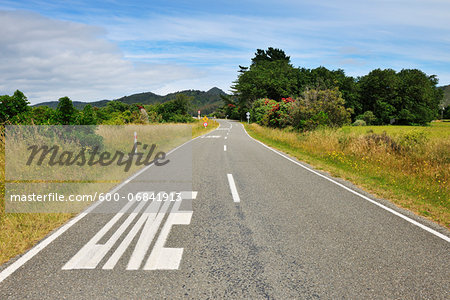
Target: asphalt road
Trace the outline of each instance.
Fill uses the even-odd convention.
[[[137,203],[124,201],[118,206],[129,205],[117,213],[96,213],[105,203],[96,206],[90,213],[81,215],[24,255],[3,266],[0,275],[0,299],[98,299],[205,298],[346,299],[450,299],[450,246],[447,229],[433,227],[448,238],[434,234],[346,189],[350,188],[370,199],[375,199],[342,180],[335,180],[339,185],[302,167],[258,143],[246,134],[241,124],[222,120],[220,128],[177,149],[168,156],[172,162],[161,168],[151,167],[117,189],[118,193],[125,194],[146,191],[184,191],[182,201]],[[424,220],[410,215],[413,220],[430,227]]]

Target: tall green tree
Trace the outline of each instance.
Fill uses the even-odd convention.
[[[188,114],[193,101],[194,101],[194,97],[185,95],[186,94],[177,94],[174,100],[173,101],[173,107],[174,111],[172,111],[176,114],[186,115]]]
[[[6,95],[0,96],[0,123],[3,123],[9,120],[18,115],[30,111],[29,103],[30,104],[26,96],[20,91],[16,90],[12,96]]]
[[[56,121],[57,123],[55,110],[54,110],[47,106],[38,106],[32,108],[32,113],[31,111],[33,122],[36,125],[51,125],[55,124]]]
[[[440,108],[440,112],[443,119],[450,119],[450,105],[446,106],[444,106]]]
[[[77,122],[81,125],[93,125],[97,124],[97,119],[94,111],[91,105],[90,104],[86,104],[88,105],[85,105],[79,116],[79,122]]]
[[[268,50],[257,49],[256,53],[254,58],[252,58],[252,65],[256,65],[262,62],[281,61],[285,61],[286,63],[290,63],[290,56],[287,56],[283,50],[271,47],[269,47]]]
[[[184,94],[177,94],[175,98],[169,101],[159,104],[155,105],[155,110],[157,114],[161,115],[163,120],[167,122],[188,122],[192,120],[191,115],[190,117],[189,112],[191,104],[194,99],[192,96],[188,96]]]
[[[120,101],[116,100],[115,100],[113,101],[108,102],[106,107],[105,110],[110,113],[115,112],[124,112],[130,109],[129,105]]]
[[[372,111],[377,119],[377,124],[389,124],[392,119],[397,124],[413,125],[411,124],[426,124],[438,116],[439,104],[442,100],[443,94],[436,86],[438,82],[436,76],[428,76],[422,71],[415,69],[404,69],[398,73],[391,69],[382,70],[377,69],[372,71],[367,75],[360,78],[358,84],[360,92],[360,101],[362,105],[363,111]]]
[[[59,102],[56,110],[57,116],[57,118],[60,124],[65,125],[73,125],[76,119],[76,113],[77,111],[73,105],[73,104],[69,97],[63,97],[59,99]]]
[[[422,71],[415,69],[404,69],[397,74],[399,81],[398,91],[402,101],[395,103],[397,114],[398,124],[410,125],[417,124],[423,125],[428,123],[438,116],[439,105],[443,97],[443,91],[437,88],[436,86],[438,82],[436,76],[428,76]]]
[[[255,56],[252,60],[252,63],[249,68],[240,66],[238,78],[234,83],[232,90],[238,101],[237,105],[241,110],[242,115],[249,109],[252,102],[259,98],[269,98],[278,101],[285,97],[295,96],[299,95],[298,75],[299,70],[293,67],[290,62],[290,57],[285,54],[283,50],[272,48],[268,48],[268,50],[257,49]]]
[[[397,118],[396,108],[402,100],[399,94],[399,81],[395,71],[391,69],[387,69],[383,70],[379,69],[375,69],[365,76],[361,77],[358,83],[360,91],[360,101],[363,111],[372,111],[377,118],[379,124],[389,124],[391,119]]]

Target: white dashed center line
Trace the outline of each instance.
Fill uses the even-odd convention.
[[[234,181],[233,176],[232,174],[227,174],[228,179],[234,203],[235,202],[240,202],[240,198],[238,194],[236,186]]]

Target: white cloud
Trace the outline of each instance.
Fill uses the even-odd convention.
[[[275,14],[259,15],[208,13],[187,12],[173,14],[145,11],[136,16],[107,13],[73,14],[70,19],[80,20],[97,26],[49,19],[36,14],[13,11],[0,11],[0,94],[10,93],[17,89],[24,91],[33,102],[54,100],[66,95],[75,100],[87,100],[110,99],[142,91],[165,93],[183,89],[208,89],[214,85],[227,90],[237,75],[237,65],[248,65],[257,48],[277,47],[283,49],[291,58],[294,65],[311,68],[323,65],[329,68],[342,68],[350,75],[364,75],[374,68],[392,68],[397,69],[415,67],[423,70],[429,74],[437,74],[442,84],[450,84],[450,55],[450,0],[350,0],[346,1],[280,0],[276,4],[285,7],[287,14],[283,16]]]
[[[2,39],[0,46],[0,94],[10,94],[16,89],[23,91],[33,103],[55,100],[63,96],[68,96],[74,100],[90,101],[108,98],[115,98],[136,92],[156,90],[166,84],[188,79],[196,79],[206,76],[205,72],[174,64],[163,64],[133,63],[125,59],[120,49],[114,44],[104,38],[105,30],[97,27],[70,22],[49,19],[33,13],[17,11],[0,11],[0,35]]]
[[[290,17],[285,18],[219,15],[209,14],[207,15],[174,16],[160,15],[150,15],[146,18],[117,18],[109,21],[105,20],[103,24],[108,28],[108,37],[113,40],[120,41],[131,41],[135,40],[148,41],[166,41],[184,43],[206,42],[210,44],[225,45],[237,48],[253,48],[275,43],[285,46],[302,44],[306,46],[311,45],[319,45],[309,35],[337,25],[333,22],[320,22],[304,20]]]
[[[406,11],[402,14],[397,2],[394,11],[383,11],[389,3],[383,0],[376,0],[378,7],[357,5],[351,1],[357,8],[351,9],[347,2],[339,9],[328,2],[327,8],[335,13],[328,18],[324,16],[306,19],[290,17],[278,17],[211,15],[174,16],[150,15],[146,18],[117,18],[110,22],[105,20],[104,26],[108,27],[108,38],[125,43],[135,41],[145,41],[150,44],[167,42],[172,43],[173,52],[153,53],[144,56],[179,58],[192,56],[196,60],[200,55],[206,58],[220,54],[220,58],[229,58],[230,54],[241,57],[244,51],[252,50],[246,61],[249,61],[256,48],[279,47],[290,53],[295,53],[313,58],[322,59],[325,52],[351,55],[356,54],[353,50],[358,49],[359,54],[374,52],[385,55],[404,54],[413,58],[429,55],[446,60],[442,55],[434,55],[433,51],[439,54],[448,50],[449,46],[447,37],[450,33],[450,14],[447,13],[448,19],[443,18],[445,14],[435,9],[428,9],[423,12],[424,16],[419,19],[419,9],[416,4],[416,10],[406,7],[402,10]],[[210,49],[207,45],[224,45],[224,50]],[[131,48],[127,56],[139,56]],[[194,49],[198,43],[204,43],[203,49]],[[391,48],[396,48],[395,52],[389,53]],[[192,44],[191,48],[185,44]],[[414,16],[418,19],[411,20]]]
[[[123,43],[127,58],[135,60],[141,59],[152,62],[160,59],[166,61],[181,61],[192,64],[199,63],[209,63],[222,66],[231,65],[236,68],[238,64],[248,65],[257,47],[263,49],[271,46],[281,48],[289,54],[295,66],[315,67],[322,65],[331,68],[341,68],[353,75],[364,75],[374,68],[393,68],[397,69],[415,67],[439,76],[442,84],[449,82],[449,76],[443,67],[433,68],[430,64],[448,65],[450,61],[447,54],[450,49],[446,36],[450,35],[450,24],[436,8],[422,8],[416,1],[409,7],[400,8],[400,2],[392,4],[382,0],[375,0],[376,5],[359,4],[354,1],[345,2],[341,7],[330,2],[323,3],[323,13],[319,17],[299,18],[289,17],[236,16],[211,14],[180,16],[149,15],[145,18],[118,18],[110,22],[105,20],[109,38]],[[127,42],[142,42],[150,48],[150,53],[137,53],[134,48],[127,49]],[[156,48],[152,50],[152,45],[160,45],[166,43],[170,45],[162,51]],[[229,72],[228,83],[236,78],[236,73]],[[419,16],[421,11],[424,17],[415,23],[411,18]],[[437,21],[430,23],[434,15]],[[384,11],[389,8],[395,11]]]

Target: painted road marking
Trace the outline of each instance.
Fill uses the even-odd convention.
[[[230,186],[231,194],[232,192],[233,201],[236,202],[240,202],[240,198],[238,194],[234,179],[232,174],[227,174],[228,181]]]
[[[227,136],[224,138],[227,139]]]
[[[210,135],[208,136],[204,136],[200,138],[219,138],[222,136]]]
[[[82,269],[95,269],[110,251],[132,223],[134,219],[140,214],[140,218],[132,227],[104,265],[102,269],[109,270],[114,268],[122,256],[130,246],[138,232],[142,231],[127,265],[127,270],[136,270],[140,269],[143,260],[148,251],[153,240],[161,225],[164,218],[172,203],[173,206],[170,212],[158,238],[145,265],[144,270],[169,269],[178,269],[182,256],[183,248],[165,248],[164,245],[170,232],[172,225],[189,225],[192,215],[192,211],[180,211],[179,208],[182,201],[151,201],[149,205],[148,201],[141,201],[132,212],[112,235],[107,242],[103,244],[98,243],[137,201],[130,201],[86,244],[62,267],[63,270]],[[181,192],[181,200],[190,199],[194,199],[198,196],[196,191]],[[141,215],[140,213],[147,204],[147,207]]]
[[[154,212],[152,219],[148,218],[132,255],[128,263],[127,270],[138,270],[140,267],[150,245],[153,240],[156,233],[168,208],[163,206],[157,215]],[[196,199],[198,193],[196,190],[191,192],[181,192],[181,199]],[[138,230],[139,232],[140,227],[136,229],[136,234]],[[173,208],[171,213],[175,213],[174,212]],[[131,239],[131,241],[134,237],[135,233]],[[128,242],[127,248],[129,244]],[[181,261],[181,255],[180,258]]]
[[[99,205],[104,202],[98,201],[87,208],[53,233],[39,243],[33,247],[10,265],[0,272],[0,283],[7,278],[41,251],[47,247],[51,243],[82,219],[95,209]],[[120,184],[112,189],[109,193],[114,194],[122,188],[132,180],[153,166],[153,164],[150,164],[137,172]],[[197,139],[205,137],[203,135],[198,137],[194,138],[171,150],[166,154],[166,156],[187,144]],[[222,130],[220,122],[219,127],[214,130]]]
[[[227,151],[227,147],[228,146],[224,145],[224,151]]]
[[[157,211],[158,207],[160,203],[153,201],[147,208],[146,210],[139,219],[116,250],[103,267],[103,269],[113,269],[136,235],[146,221],[154,220],[156,216],[156,213],[151,213]],[[136,245],[135,251],[142,248],[137,246]],[[140,237],[143,238],[144,230]],[[136,268],[137,270],[140,265]],[[151,239],[150,241],[149,245],[151,243]],[[133,259],[134,252],[132,257]],[[144,254],[145,256],[145,251]]]
[[[130,201],[99,231],[97,233],[93,238],[79,250],[77,254],[62,267],[63,270],[78,269],[94,269],[107,252],[108,252],[126,228],[133,220],[145,204],[145,202],[142,202],[126,220],[108,241],[106,244],[97,244],[101,239],[118,221],[128,210],[136,202]]]
[[[268,149],[283,157],[288,160],[309,171],[331,182],[352,193],[362,198],[363,199],[368,201],[387,211],[424,230],[450,243],[450,237],[447,236],[437,231],[414,220],[406,216],[401,213],[381,204],[376,201],[369,198],[349,188],[344,185],[313,170],[292,159],[278,151],[251,137],[245,129],[245,128],[242,124],[242,128],[249,138],[257,142]]]
[[[168,209],[170,202],[166,202],[162,207],[159,213],[153,215],[153,218],[148,218],[143,229],[139,239],[129,261],[126,270],[138,270],[140,267],[147,251],[157,232]]]
[[[173,206],[172,210],[167,219],[148,259],[143,269],[146,270],[174,270],[179,268],[184,248],[165,248],[164,245],[167,239],[173,225],[186,225],[190,224],[192,216],[192,211],[179,211],[181,201],[177,201]]]

